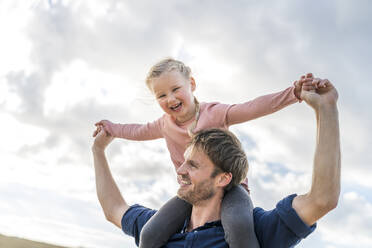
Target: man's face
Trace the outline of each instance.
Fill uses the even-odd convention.
[[[210,160],[206,154],[198,149],[192,148],[194,147],[189,147],[184,154],[185,162],[177,169],[178,179],[180,187],[177,193],[179,198],[183,199],[193,205],[197,205],[208,199],[212,198],[216,193],[217,188],[215,183],[216,179],[211,177],[214,170],[214,164]]]

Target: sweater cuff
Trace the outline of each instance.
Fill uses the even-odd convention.
[[[296,86],[296,80],[293,84],[293,87],[292,91],[293,89],[293,94],[300,104],[302,101],[302,100],[299,95],[298,97],[295,92]]]
[[[115,125],[119,125],[114,123],[113,123],[109,121],[106,121],[105,124],[105,131],[107,131],[111,136],[116,137],[115,130]]]

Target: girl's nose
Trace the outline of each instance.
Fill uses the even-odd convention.
[[[169,103],[171,103],[175,101],[176,99],[174,95],[173,94],[169,94],[168,99],[167,99]]]

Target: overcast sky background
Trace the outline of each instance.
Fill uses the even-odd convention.
[[[297,247],[361,247],[372,247],[372,141],[371,86],[372,2],[367,0],[299,1],[290,0],[270,1],[171,1],[120,1],[116,0],[62,1],[0,0],[0,116],[1,128],[0,155],[1,161],[0,184],[0,233],[74,247],[135,247],[134,241],[105,220],[96,196],[91,151],[93,125],[96,120],[105,119],[123,123],[144,123],[158,118],[162,112],[145,86],[144,79],[149,68],[161,58],[172,56],[183,61],[192,68],[197,85],[196,95],[200,101],[219,101],[225,103],[238,103],[287,88],[304,73],[311,72],[317,77],[328,78],[338,88],[342,151],[342,189],[338,208],[318,222],[317,230]],[[232,127],[243,143],[250,162],[249,180],[254,204],[270,210],[278,201],[290,193],[304,193],[309,189],[315,143],[315,117],[313,111],[304,103],[292,105],[272,115]],[[108,154],[111,167],[122,193],[129,203],[139,203],[156,208],[174,195],[177,189],[175,173],[163,140],[140,142],[116,140],[109,149]]]

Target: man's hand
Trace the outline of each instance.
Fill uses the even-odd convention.
[[[97,127],[97,132],[92,148],[93,151],[104,151],[109,144],[110,144],[113,139],[113,137],[105,131],[102,127],[98,126]]]
[[[318,110],[321,106],[330,105],[335,105],[337,102],[338,97],[338,93],[334,86],[330,83],[328,79],[322,79],[316,78],[312,80],[312,85],[315,87],[315,91],[311,90],[308,90],[303,87],[304,88],[301,93],[301,99],[302,99],[308,104],[316,110]]]

